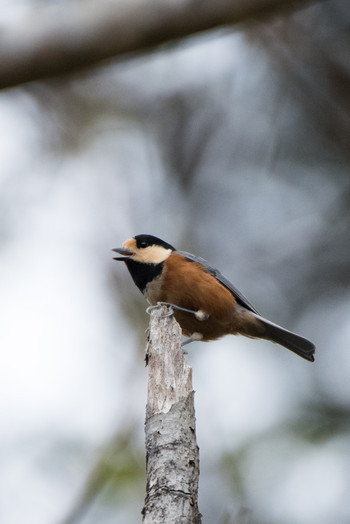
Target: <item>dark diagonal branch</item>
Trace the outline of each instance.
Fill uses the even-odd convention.
[[[75,72],[81,69],[93,66],[103,60],[146,51],[167,43],[202,32],[282,12],[288,9],[301,8],[311,3],[327,0],[215,0],[190,0],[186,1],[172,0],[125,0],[118,2],[98,2],[91,0],[84,2],[72,2],[36,8],[0,28],[0,88],[12,87],[23,83]]]

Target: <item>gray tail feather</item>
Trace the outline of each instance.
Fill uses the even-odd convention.
[[[314,361],[315,345],[307,339],[285,329],[254,313],[250,313],[256,318],[261,321],[266,329],[264,336],[262,338],[275,342],[285,347],[307,360],[312,362]]]

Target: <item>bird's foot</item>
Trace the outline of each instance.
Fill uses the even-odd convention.
[[[146,310],[146,311],[149,315],[151,310],[162,305],[170,306],[171,308],[168,313],[163,316],[171,316],[173,313],[172,309],[175,309],[193,314],[197,320],[202,321],[206,320],[209,318],[209,314],[201,310],[196,311],[181,307],[177,305],[171,303],[165,302],[157,302],[157,305],[151,306],[149,306]]]
[[[172,304],[165,302],[157,302],[157,304],[156,305],[152,305],[148,307],[147,306],[146,312],[151,315],[151,311],[164,305],[166,306],[170,306],[169,309],[169,310],[164,316],[163,314],[163,318],[168,317],[173,315],[173,307],[177,307]]]
[[[193,342],[194,341],[200,341],[203,339],[203,335],[201,333],[195,332],[194,332],[189,338],[180,345],[182,346],[180,347],[185,348],[183,347]],[[186,350],[183,350],[185,354],[187,354]]]

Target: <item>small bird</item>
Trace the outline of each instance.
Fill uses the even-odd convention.
[[[283,346],[309,361],[314,361],[315,346],[312,342],[271,322],[261,316],[250,302],[221,273],[202,258],[186,252],[177,250],[170,244],[152,235],[140,234],[124,242],[123,247],[112,249],[123,256],[114,258],[125,263],[135,283],[150,304],[167,303],[173,307],[175,317],[182,329],[182,333],[190,339],[185,344],[195,340],[207,342],[229,334],[269,340]]]

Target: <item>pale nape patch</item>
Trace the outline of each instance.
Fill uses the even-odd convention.
[[[152,263],[157,264],[165,261],[172,252],[172,249],[166,249],[160,246],[150,246],[145,248],[137,250],[136,254],[132,256],[133,259],[141,262],[148,263]]]
[[[161,246],[154,245],[143,248],[137,249],[135,238],[132,238],[123,243],[123,248],[134,253],[130,258],[138,262],[147,263],[157,264],[165,261],[168,256],[172,253],[172,249],[167,249]]]

